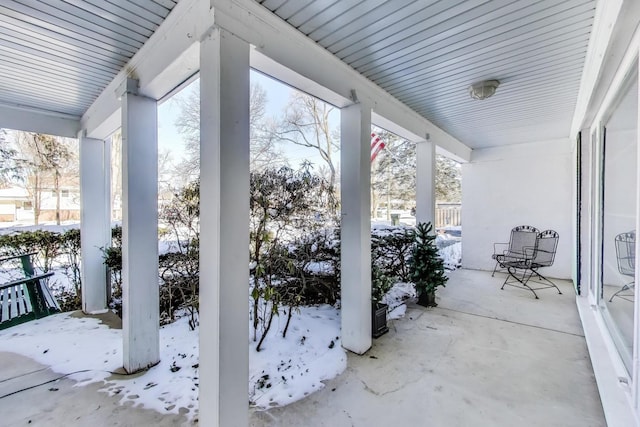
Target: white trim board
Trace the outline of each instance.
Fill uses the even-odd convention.
[[[620,381],[620,378],[628,378],[626,371],[604,324],[598,312],[591,307],[587,297],[576,296],[576,303],[583,327],[592,365],[608,427],[640,427],[640,422],[633,412],[631,402],[631,391],[628,385]]]

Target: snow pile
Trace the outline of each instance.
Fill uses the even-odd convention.
[[[21,354],[49,366],[56,372],[65,374],[82,370],[96,370],[96,372],[85,372],[72,376],[76,381],[85,381],[91,379],[98,380],[108,377],[110,372],[122,366],[122,336],[120,330],[111,329],[92,318],[73,318],[70,313],[63,313],[36,320],[0,331],[0,351],[6,351]]]
[[[435,244],[438,249],[442,249],[446,247],[454,244],[458,242],[462,239],[446,235],[448,234],[438,233],[440,234],[436,234]]]
[[[0,235],[12,234],[15,233],[31,231],[31,232],[40,230],[58,233],[63,233],[71,229],[76,229],[80,228],[80,223],[75,220],[63,222],[59,226],[54,223],[48,223],[36,225],[26,225],[19,223],[2,223],[0,230]]]
[[[14,352],[29,357],[61,374],[75,373],[69,377],[82,385],[97,382],[105,382],[102,391],[121,397],[121,404],[128,402],[163,413],[184,413],[190,421],[197,417],[199,356],[198,330],[190,331],[186,317],[160,328],[160,363],[143,373],[131,377],[111,374],[122,366],[122,330],[108,328],[95,318],[74,317],[69,313],[62,313],[0,331],[0,351]],[[281,324],[272,326],[272,332],[265,341],[261,352],[255,352],[255,343],[250,343],[250,361],[249,400],[260,408],[286,405],[324,387],[322,381],[338,376],[346,367],[346,354],[340,343],[340,318],[338,309],[328,306],[303,307],[294,315],[286,339],[279,334],[287,317],[277,319]]]
[[[398,282],[382,297],[382,302],[389,306],[387,317],[389,321],[403,317],[406,311],[406,306],[405,302],[409,299],[414,298],[417,296],[415,289],[415,285],[412,283]]]
[[[375,234],[381,236],[393,233],[396,230],[400,228],[412,228],[414,227],[398,226],[393,226],[390,222],[386,221],[377,221],[371,220],[371,226],[372,234]]]
[[[458,241],[454,243],[439,250],[440,257],[443,259],[444,267],[449,270],[454,270],[461,266],[462,251],[461,248],[462,243]]]
[[[305,267],[305,271],[312,274],[321,275],[328,275],[333,274],[334,269],[332,264],[328,262],[324,261],[318,262],[309,262]]]
[[[54,371],[61,374],[75,373],[69,377],[82,385],[104,381],[104,387],[102,391],[121,396],[121,405],[130,400],[136,406],[154,409],[162,413],[178,413],[180,408],[186,408],[189,419],[196,417],[197,405],[198,331],[189,331],[186,317],[160,329],[160,363],[143,374],[130,377],[110,374],[122,367],[122,330],[111,329],[96,319],[75,317],[66,312],[23,324],[0,332],[0,350],[22,354],[50,367]]]
[[[347,358],[345,350],[341,347],[340,334],[340,314],[338,309],[328,305],[313,307],[300,307],[299,313],[294,313],[286,338],[281,338],[287,317],[283,315],[275,319],[279,324],[274,324],[260,352],[255,351],[256,343],[252,343],[250,350],[250,367],[249,394],[251,404],[261,409],[286,405],[300,399],[324,387],[322,381],[334,378],[346,369]]]

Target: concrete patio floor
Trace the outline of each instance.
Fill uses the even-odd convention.
[[[275,408],[265,412],[252,412],[251,426],[443,426],[564,426],[606,426],[601,404],[575,303],[575,295],[570,281],[555,281],[564,294],[560,295],[553,289],[538,291],[540,299],[536,300],[531,292],[509,287],[499,290],[505,275],[469,270],[459,270],[451,273],[447,288],[438,290],[438,307],[427,309],[414,305],[409,307],[405,318],[391,322],[391,332],[374,341],[373,348],[363,356],[349,355],[347,371],[327,384],[323,390],[284,408]]]
[[[392,321],[389,333],[374,341],[373,348],[363,356],[350,354],[346,371],[336,379],[327,382],[324,389],[292,405],[267,411],[250,411],[250,426],[267,426],[444,426],[607,426],[605,421],[576,306],[572,285],[565,281],[556,281],[564,294],[559,296],[554,289],[539,291],[540,299],[536,301],[530,292],[513,288],[499,289],[504,276],[492,278],[488,272],[459,270],[452,273],[447,287],[438,291],[438,307],[427,309],[411,304],[404,319]],[[64,380],[30,389],[0,399],[0,426],[163,426],[186,425],[185,417],[163,416],[153,411],[118,404],[118,398],[98,392],[99,386],[74,387],[74,381]],[[55,373],[27,358],[10,353],[0,353],[0,396],[59,377]]]

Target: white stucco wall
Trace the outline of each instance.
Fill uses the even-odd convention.
[[[495,262],[491,259],[494,242],[508,242],[511,229],[518,225],[533,225],[541,230],[552,229],[558,232],[560,236],[555,263],[542,273],[550,277],[570,279],[571,275],[571,250],[574,239],[572,231],[572,193],[574,185],[571,172],[573,165],[570,140],[558,140],[473,150],[470,162],[462,165],[462,223],[463,227],[462,260],[464,268],[492,270]]]

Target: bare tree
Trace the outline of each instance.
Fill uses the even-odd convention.
[[[374,127],[374,132],[384,141],[385,147],[380,153],[372,165],[371,174],[371,198],[372,216],[376,215],[379,205],[384,204],[387,208],[387,219],[390,219],[391,200],[401,200],[407,202],[415,200],[416,192],[416,148],[415,144],[385,130]],[[442,155],[436,155],[435,188],[436,201],[461,202],[461,168],[458,162]]]
[[[69,165],[73,157],[73,155],[66,141],[48,135],[36,134],[33,139],[37,141],[36,145],[43,169],[51,174],[53,179],[53,191],[55,192],[56,202],[55,216],[56,224],[60,225],[61,219],[60,215],[61,205],[61,178],[63,173]]]
[[[19,160],[23,173],[27,189],[33,200],[34,214],[34,222],[38,224],[41,211],[42,191],[47,187],[54,192],[56,199],[56,206],[55,213],[56,223],[60,225],[61,185],[61,179],[63,175],[68,175],[68,171],[76,157],[69,140],[48,135],[35,133],[18,132],[16,141],[23,157]]]
[[[116,220],[122,220],[122,137],[121,130],[117,130],[111,137],[111,207],[111,219]]]
[[[39,224],[39,219],[41,210],[43,178],[44,171],[38,160],[36,153],[34,134],[23,132],[17,132],[16,136],[16,140],[21,156],[19,160],[23,176],[23,184],[32,201],[34,213],[34,221],[36,225]]]
[[[168,149],[159,149],[158,156],[158,175],[159,191],[163,191],[172,189],[178,177],[175,176],[175,167],[172,152]]]
[[[8,139],[7,130],[0,128],[0,186],[5,186],[13,179],[19,179],[20,167],[16,160],[18,153],[11,143],[12,142]]]
[[[190,181],[196,178],[199,174],[200,142],[200,86],[198,81],[193,84],[193,88],[187,95],[181,94],[174,98],[179,106],[180,112],[174,124],[182,136],[185,143],[185,147],[186,157],[179,166],[180,171],[183,176],[188,176]]]
[[[282,159],[282,154],[271,139],[267,123],[268,119],[266,115],[267,95],[265,90],[257,83],[251,84],[250,99],[250,139],[251,143],[250,156],[251,154],[250,166],[252,170],[263,170],[268,167],[286,166],[286,162]]]
[[[179,169],[184,176],[189,176],[191,180],[195,179],[199,173],[200,139],[200,96],[199,83],[198,81],[188,95],[176,98],[181,110],[175,124],[185,141],[186,159],[179,165]],[[265,91],[258,83],[252,83],[250,89],[250,98],[249,111],[250,115],[251,169],[260,169],[277,164],[280,154],[270,138],[265,125],[267,96]]]
[[[372,165],[371,173],[372,215],[376,216],[377,210],[384,198],[387,212],[387,219],[389,220],[393,200],[402,200],[409,203],[415,200],[416,184],[416,148],[415,144],[383,129],[375,128],[374,131],[385,144],[385,148],[381,151]]]
[[[316,150],[329,169],[329,183],[333,189],[335,185],[337,171],[334,160],[334,156],[339,150],[339,137],[330,130],[329,117],[334,108],[328,104],[304,93],[293,91],[289,103],[280,122],[271,129],[271,138],[276,141],[284,141]]]
[[[461,164],[447,157],[441,155],[437,155],[436,160],[436,166],[437,164],[435,186],[436,200],[447,202],[461,202]]]

